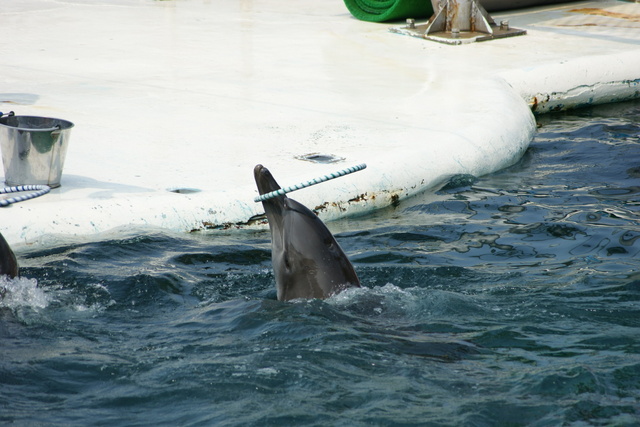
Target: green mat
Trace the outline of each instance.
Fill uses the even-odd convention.
[[[418,19],[429,18],[433,13],[432,5],[430,0],[343,0],[346,6],[354,17],[364,21],[379,22],[412,18]]]

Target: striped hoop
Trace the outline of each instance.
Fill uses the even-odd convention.
[[[21,185],[10,187],[0,188],[0,194],[16,193],[21,192],[32,192],[30,193],[24,194],[9,198],[5,199],[0,199],[0,207],[5,207],[11,204],[20,202],[38,197],[48,193],[52,189],[46,185]]]
[[[365,163],[351,167],[326,175],[301,183],[264,194],[253,199],[256,202],[260,202],[297,190],[304,188],[339,177],[358,171],[362,170],[366,168],[366,164]]]

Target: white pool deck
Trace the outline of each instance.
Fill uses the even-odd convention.
[[[458,46],[446,45],[392,33],[388,29],[403,23],[378,24],[358,21],[350,15],[341,0],[102,0],[0,0],[0,111],[65,119],[74,123],[61,186],[42,197],[0,209],[0,231],[12,245],[31,245],[47,235],[89,236],[129,227],[157,227],[180,232],[257,226],[251,219],[262,212],[253,178],[253,166],[264,163],[283,186],[364,162],[368,169],[290,194],[328,220],[384,207],[396,201],[436,187],[452,175],[464,173],[479,176],[509,166],[519,159],[535,135],[534,107],[537,112],[640,97],[640,4],[622,1],[593,1],[493,14],[498,19],[508,18],[511,26],[528,30],[524,36]],[[313,153],[328,154],[345,160],[328,165],[298,159]]]

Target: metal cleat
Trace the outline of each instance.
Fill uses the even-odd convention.
[[[498,26],[494,20],[482,6],[478,0],[432,0],[434,14],[425,24],[416,24],[414,19],[407,19],[407,25],[402,27],[395,27],[389,28],[392,32],[435,41],[442,43],[457,45],[480,41],[484,41],[526,34],[526,30],[511,28],[507,20],[502,20]]]

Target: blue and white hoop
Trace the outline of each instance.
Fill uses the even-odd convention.
[[[260,202],[297,190],[317,184],[355,172],[362,170],[366,168],[366,164],[364,163],[351,167],[329,174],[304,182],[267,193],[254,198],[254,202]]]
[[[52,189],[46,185],[21,185],[19,186],[14,186],[10,187],[0,188],[0,194],[16,193],[21,192],[31,192],[28,193],[9,198],[4,199],[0,199],[0,207],[5,207],[11,204],[20,202],[38,197],[48,193]]]

